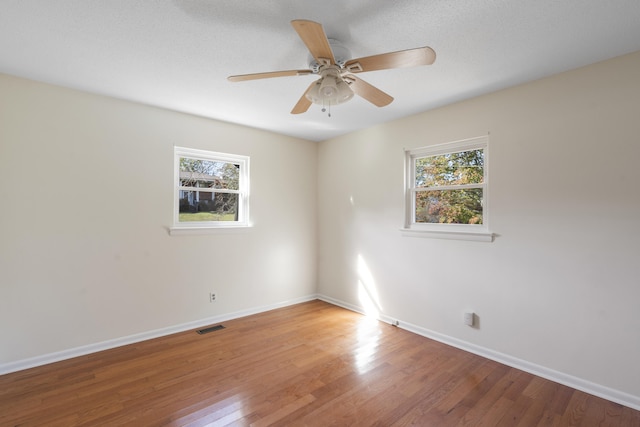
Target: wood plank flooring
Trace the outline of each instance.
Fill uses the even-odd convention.
[[[320,301],[313,301],[223,323],[225,329],[202,335],[190,331],[6,375],[0,377],[0,426],[304,426],[618,426],[640,426],[640,412],[587,394],[448,346]]]

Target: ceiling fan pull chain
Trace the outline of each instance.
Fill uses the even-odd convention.
[[[324,99],[323,101],[323,106],[321,110],[324,114],[324,112],[328,112],[328,117],[331,117],[331,104],[329,101],[328,108],[325,105]]]

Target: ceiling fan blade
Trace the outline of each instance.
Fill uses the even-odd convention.
[[[240,75],[235,75],[227,77],[228,80],[234,82],[251,80],[260,79],[272,78],[277,77],[296,76],[312,74],[313,72],[310,70],[286,70],[282,71],[268,72]]]
[[[316,85],[317,81],[313,81],[309,86],[292,110],[290,114],[298,114],[306,112],[312,103],[307,97],[306,99],[306,95],[312,88],[312,87]]]
[[[360,96],[378,107],[382,107],[391,103],[394,99],[394,98],[372,85],[352,75],[347,75],[343,77],[345,81],[350,83],[350,87],[354,93]]]
[[[333,53],[326,35],[321,24],[307,20],[294,20],[290,22],[294,28],[316,61],[321,64],[328,60],[330,63],[326,65],[335,65],[335,59]]]
[[[355,73],[380,70],[398,68],[411,67],[425,65],[431,65],[435,61],[436,55],[434,51],[428,46],[423,47],[375,55],[367,57],[352,59],[345,63],[345,67],[350,73]]]

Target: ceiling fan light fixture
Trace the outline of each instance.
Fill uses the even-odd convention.
[[[319,88],[320,95],[325,99],[330,98],[337,94],[337,83],[336,79],[332,76],[333,77],[325,77],[321,82]]]
[[[315,85],[306,94],[307,99],[313,103],[325,106],[341,104],[353,98],[354,93],[346,82],[340,77],[333,75],[326,75],[326,76],[317,81]]]

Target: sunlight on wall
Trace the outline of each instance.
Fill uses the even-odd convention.
[[[361,305],[364,310],[366,317],[362,318],[358,326],[358,347],[355,352],[355,362],[357,370],[360,374],[364,374],[373,367],[372,363],[378,350],[380,331],[380,326],[378,319],[382,311],[377,290],[373,276],[362,255],[359,254],[357,260],[358,290],[358,298]]]
[[[381,308],[378,294],[373,277],[363,257],[359,253],[357,263],[358,285],[358,298],[364,310],[366,315],[378,319],[381,312]]]

